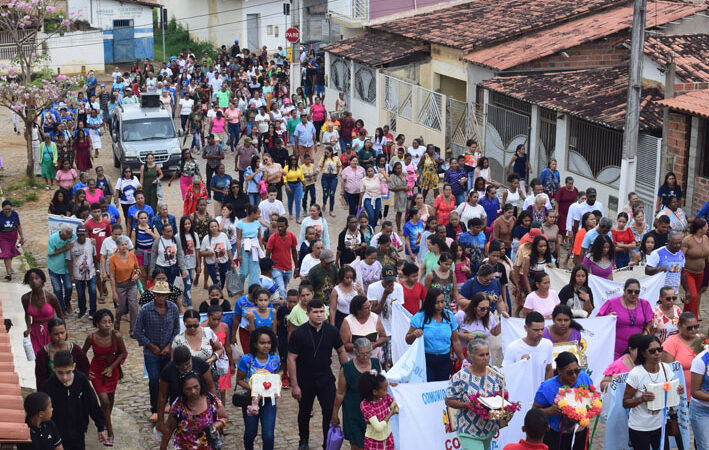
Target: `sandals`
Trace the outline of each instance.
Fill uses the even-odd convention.
[[[110,436],[109,435],[103,443],[104,446],[109,447],[113,447],[114,443],[114,437]]]
[[[11,281],[12,280],[12,276],[11,274],[7,274],[5,277],[6,282],[7,281]]]

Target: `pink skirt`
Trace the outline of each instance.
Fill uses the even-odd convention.
[[[11,259],[15,257],[21,255],[16,246],[17,242],[18,234],[16,230],[12,231],[6,232],[0,232],[0,259]]]
[[[181,193],[183,201],[185,200],[187,190],[188,190],[192,183],[192,177],[182,176],[180,178],[180,185]]]

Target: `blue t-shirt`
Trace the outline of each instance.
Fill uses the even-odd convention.
[[[501,299],[501,285],[499,279],[493,279],[487,286],[480,283],[477,276],[473,276],[464,283],[460,290],[460,295],[470,300],[476,293],[481,292],[488,296],[490,303],[490,312],[494,312],[496,309],[497,301]]]
[[[420,247],[422,240],[422,235],[424,230],[424,226],[423,222],[419,220],[415,225],[408,221],[405,223],[403,230],[403,235],[405,238],[408,237],[411,250],[416,256],[419,252]],[[406,249],[406,254],[409,255],[408,249]]]
[[[471,234],[471,232],[467,232],[462,234],[459,239],[459,242],[464,248],[469,249],[468,255],[473,273],[477,272],[477,267],[481,264],[485,257],[485,252],[484,252],[487,241],[485,234],[482,231],[476,235]]]
[[[236,227],[242,231],[241,239],[252,238],[256,238],[258,235],[258,231],[260,227],[260,223],[258,221],[250,222],[246,222],[242,219],[237,222]]]
[[[593,228],[593,229],[587,232],[582,242],[582,248],[590,249],[592,246],[595,240],[599,235],[597,228]],[[610,231],[606,234],[613,242],[613,238]]]
[[[241,357],[237,369],[243,372],[247,375],[245,379],[247,383],[255,371],[261,369],[265,369],[272,373],[276,373],[280,368],[280,358],[277,353],[269,353],[267,361],[264,363],[260,362],[253,354],[249,353]],[[272,351],[276,352],[276,349],[272,347]]]
[[[137,221],[137,214],[142,211],[147,212],[148,216],[148,223],[149,225],[154,215],[154,213],[150,205],[144,204],[143,208],[138,208],[136,203],[129,207],[128,212],[128,216],[133,219],[132,223],[132,227],[135,228]]]
[[[20,224],[20,219],[18,213],[12,209],[10,216],[6,216],[4,213],[0,214],[0,232],[11,232],[15,231]]]
[[[77,190],[83,189],[88,187],[88,185],[83,183],[79,181],[73,186],[72,190],[72,194],[75,195],[79,191]]]
[[[212,177],[210,183],[210,188],[215,188],[221,190],[226,190],[228,187],[232,179],[232,177],[226,174],[222,176],[215,173]],[[220,192],[213,191],[212,195],[213,195],[214,200],[221,202],[224,198],[224,194]]]
[[[479,200],[478,204],[484,208],[487,218],[487,222],[486,226],[490,226],[497,217],[500,209],[500,202],[497,197],[493,197],[491,201],[486,195]]]
[[[117,223],[120,219],[120,214],[118,210],[113,204],[109,204],[106,212],[102,214],[104,217],[108,217],[110,221],[111,225]]]
[[[520,239],[531,230],[528,226],[527,228],[520,225],[515,225],[513,229],[512,236],[516,239]]]
[[[57,274],[68,274],[68,269],[66,263],[66,251],[57,255],[52,256],[48,256],[47,261],[48,269]],[[48,247],[47,254],[50,255],[66,245],[69,241],[73,241],[77,238],[75,233],[69,240],[63,240],[60,236],[60,232],[55,232],[50,235],[48,242]]]
[[[446,315],[439,323],[432,319],[424,324],[424,312],[420,311],[411,318],[410,325],[415,328],[423,330],[424,346],[426,353],[439,355],[449,353],[451,348],[451,339],[452,331],[457,330],[458,325],[454,315],[447,309],[442,312]]]
[[[260,182],[263,176],[262,171],[253,178],[247,181],[247,193],[251,194],[255,194],[259,193],[258,183]],[[252,168],[249,166],[244,173],[244,176],[248,176],[253,175],[254,172]]]
[[[249,322],[247,318],[246,320],[245,313],[249,308],[256,308],[256,305],[250,301],[247,295],[245,295],[238,298],[234,305],[233,310],[234,316],[240,316],[241,318],[239,325],[241,328],[248,329]],[[269,302],[269,307],[273,307],[270,301]]]
[[[534,402],[545,408],[552,405],[558,392],[562,385],[558,376],[556,376],[543,382],[539,387],[535,395]],[[590,386],[592,385],[592,380],[583,369],[582,369],[577,378],[577,382],[571,387]],[[561,415],[553,415],[548,417],[548,422],[551,429],[555,431],[559,432]],[[573,427],[576,424],[571,421],[567,421],[565,422]]]

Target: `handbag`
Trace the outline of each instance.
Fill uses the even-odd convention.
[[[224,349],[223,354],[215,361],[213,365],[217,374],[219,378],[229,373],[229,361],[228,357],[226,353],[227,349]],[[210,340],[210,344],[214,349],[214,343]]]
[[[232,397],[232,404],[236,407],[244,408],[249,406],[253,402],[249,391],[245,393],[243,391],[239,392],[237,390],[239,387],[238,384]],[[248,374],[252,366],[252,361],[250,358],[248,368],[246,373]]]

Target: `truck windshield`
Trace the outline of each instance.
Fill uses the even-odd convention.
[[[122,121],[122,140],[128,142],[168,139],[176,137],[174,126],[172,122],[169,118],[154,118],[152,119],[146,119],[126,121]]]

